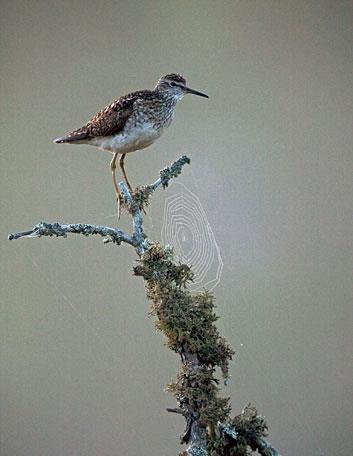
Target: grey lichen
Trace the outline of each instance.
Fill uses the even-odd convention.
[[[191,445],[186,452],[187,455],[190,456],[207,456],[207,451],[200,447],[195,446]]]
[[[67,233],[81,234],[85,236],[94,235],[99,235],[105,238],[105,242],[112,242],[118,245],[124,242],[134,245],[132,237],[126,234],[122,231],[116,228],[111,228],[104,226],[85,224],[65,224],[41,222],[35,226],[32,230],[10,234],[7,239],[11,240],[18,239],[22,237],[40,237],[45,236],[52,237],[52,236],[59,237],[67,237]]]
[[[182,169],[182,167],[186,164],[190,164],[190,159],[185,155],[181,157],[170,166],[165,168],[160,171],[160,177],[163,188],[167,187],[170,179],[174,177],[176,177],[181,173]]]

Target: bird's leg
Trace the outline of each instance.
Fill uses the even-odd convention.
[[[112,159],[110,164],[112,175],[113,183],[117,200],[118,206],[118,219],[120,219],[120,209],[122,198],[121,193],[116,181],[115,171],[116,169],[116,161],[118,154],[119,153],[115,152]]]
[[[120,159],[119,162],[123,175],[123,176],[128,187],[131,193],[133,193],[133,190],[131,185],[130,184],[125,171],[124,165],[124,161],[126,154],[122,154]],[[142,206],[142,210],[145,215],[146,213],[146,212],[144,208]]]
[[[121,170],[122,170],[123,176],[128,187],[131,193],[133,192],[132,186],[130,184],[125,171],[124,165],[124,161],[126,154],[122,154],[120,159],[119,162]]]

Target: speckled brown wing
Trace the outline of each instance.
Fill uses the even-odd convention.
[[[139,97],[149,95],[149,91],[138,91],[119,98],[99,112],[84,126],[76,130],[70,132],[65,136],[55,139],[53,142],[60,143],[86,142],[95,137],[115,135],[123,130],[126,123],[133,111],[133,107],[134,103]]]
[[[128,119],[131,115],[133,111],[133,105],[137,97],[135,93],[134,95],[122,97],[113,102],[113,103],[97,113],[82,129],[87,133],[88,138],[91,138],[99,136],[110,136],[118,133],[122,131]]]

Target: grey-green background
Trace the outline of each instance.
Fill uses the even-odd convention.
[[[159,141],[147,150],[128,156],[127,167],[133,183],[151,183],[159,169],[183,153],[191,155],[193,167],[187,168],[179,180],[198,194],[220,248],[224,264],[221,282],[215,290],[221,329],[238,353],[231,370],[233,380],[223,393],[231,396],[234,414],[251,400],[268,419],[271,441],[285,455],[346,456],[353,451],[352,433],[352,189],[352,85],[353,9],[352,1],[17,1],[1,1],[1,337],[1,456],[111,456],[119,454],[174,455],[179,451],[178,437],[185,425],[180,417],[166,414],[165,407],[174,405],[173,398],[162,391],[165,384],[174,377],[180,360],[167,350],[149,318],[142,280],[131,275],[135,254],[130,247],[105,246],[96,238],[6,240],[7,233],[29,228],[39,221],[84,222],[114,225],[116,213],[108,164],[111,156],[88,146],[58,146],[50,139],[82,124],[101,107],[128,91],[154,86],[158,76],[170,72],[182,72],[192,87],[210,94],[209,100],[189,96],[178,106],[174,123]],[[151,238],[160,238],[166,193],[160,192],[153,199],[145,225]],[[119,225],[128,231],[129,219],[124,216]]]

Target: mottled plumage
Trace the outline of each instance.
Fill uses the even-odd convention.
[[[108,151],[125,153],[140,149],[148,146],[162,134],[164,128],[169,126],[174,114],[175,105],[187,92],[205,95],[187,88],[185,79],[181,75],[175,74],[169,74],[159,80],[154,90],[142,90],[122,96],[100,111],[83,126],[66,134],[66,135],[53,140],[57,143],[73,143],[80,144],[84,143],[96,146]],[[114,140],[115,136],[120,136],[120,141]]]
[[[54,140],[55,143],[85,144],[91,145],[110,152],[114,154],[111,166],[116,194],[120,202],[120,194],[115,179],[115,162],[118,154],[122,155],[120,164],[125,180],[131,189],[124,168],[124,154],[148,147],[160,137],[164,129],[170,125],[174,115],[174,109],[178,101],[182,99],[185,94],[190,93],[209,98],[205,94],[186,87],[186,81],[181,75],[173,73],[160,78],[153,90],[142,90],[122,96],[100,111],[83,126],[66,134]]]

